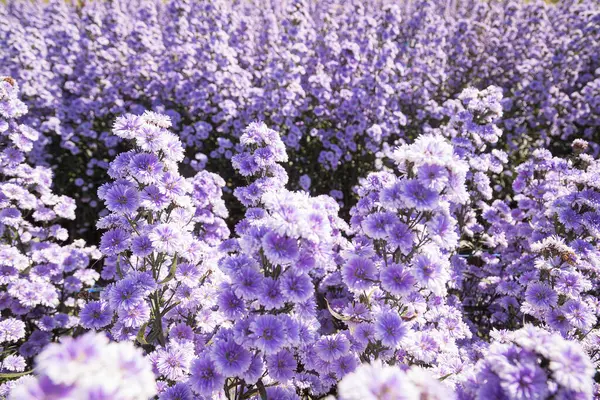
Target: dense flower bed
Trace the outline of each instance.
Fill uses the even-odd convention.
[[[600,399],[600,63],[600,8],[596,0],[546,2],[420,1],[270,1],[259,6],[247,1],[206,0],[51,2],[8,1],[0,4],[0,398],[17,399],[299,399]]]

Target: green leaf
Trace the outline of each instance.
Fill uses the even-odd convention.
[[[181,303],[178,301],[174,303],[165,308],[161,313],[161,316],[165,316],[167,313]]]
[[[9,379],[18,378],[32,373],[34,371],[32,370],[28,370],[30,371],[11,373],[0,373],[0,379],[4,378],[5,379]]]
[[[136,338],[139,343],[143,345],[147,345],[148,343],[145,338],[145,331],[148,324],[148,322],[147,322],[143,324],[137,334]]]
[[[343,315],[338,313],[331,308],[329,303],[326,298],[325,300],[326,304],[329,311],[335,318],[343,321],[347,321],[351,319],[351,317],[343,316]]]
[[[453,373],[449,373],[449,374],[443,376],[438,379],[439,381],[443,381],[452,375],[453,375]]]
[[[173,279],[174,279],[176,273],[178,258],[177,260],[177,255],[176,253],[173,257],[173,261],[170,268],[169,275],[163,280],[159,282],[159,284],[163,284],[167,283]]]
[[[262,379],[260,379],[257,383],[257,387],[259,391],[261,399],[262,400],[268,400],[266,389],[263,382],[262,383]]]

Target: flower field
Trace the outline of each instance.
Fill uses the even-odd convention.
[[[0,399],[15,400],[377,400],[600,400],[600,3],[596,0],[525,1],[443,0],[49,0],[0,0]]]

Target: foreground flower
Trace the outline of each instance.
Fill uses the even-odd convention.
[[[129,342],[111,343],[104,335],[91,332],[77,338],[66,338],[60,343],[49,344],[36,359],[36,376],[24,379],[12,391],[9,400],[67,399],[106,399],[137,400],[148,399],[156,394],[156,386],[150,362],[145,359],[140,351]]]
[[[353,372],[345,376],[338,385],[339,400],[419,400],[423,399],[434,400],[453,400],[455,396],[451,389],[438,381],[424,369],[416,367],[405,371],[396,366],[386,366],[377,361],[371,364],[364,364],[360,366]]]

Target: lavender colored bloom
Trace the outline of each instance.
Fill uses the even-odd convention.
[[[113,184],[105,193],[105,200],[107,208],[111,211],[115,212],[128,214],[131,213],[136,212],[139,206],[139,194],[137,190],[131,186],[119,184]]]
[[[181,250],[183,245],[181,231],[178,227],[172,224],[160,224],[153,229],[148,236],[151,241],[153,246],[157,251],[172,255]]]
[[[128,114],[117,118],[114,124],[113,129],[115,134],[126,139],[132,139],[137,135],[139,130],[142,126],[143,122],[140,117],[132,114]]]
[[[333,362],[333,370],[338,378],[342,378],[346,375],[356,370],[358,364],[358,360],[354,354],[346,354],[339,358]]]
[[[163,164],[161,163],[156,155],[149,153],[139,153],[130,158],[129,169],[133,177],[142,184],[147,184],[154,183],[161,176],[163,168]]]
[[[383,345],[391,347],[396,347],[405,336],[407,332],[407,326],[396,312],[390,311],[386,311],[379,314],[376,319],[375,326],[375,335],[377,339],[381,341]]]
[[[176,196],[182,196],[186,194],[190,189],[187,182],[180,175],[170,172],[165,172],[160,181],[160,188],[163,193],[167,195],[167,197],[172,198]]]
[[[339,334],[337,335],[332,335],[323,337],[317,341],[315,345],[315,349],[319,357],[325,361],[330,362],[336,360],[345,355],[346,355],[350,348],[350,344],[348,340],[344,335]]]
[[[125,306],[126,303],[124,302],[122,307],[117,310],[118,314],[118,320],[126,327],[138,328],[149,321],[151,312],[150,307],[145,301],[140,301],[131,306]]]
[[[248,266],[249,267],[242,267],[235,273],[232,287],[236,295],[245,299],[254,299],[258,297],[261,292],[263,283],[262,279],[262,274],[252,267]]]
[[[502,381],[501,385],[510,398],[543,399],[547,397],[548,388],[546,383],[547,377],[543,370],[535,365],[527,364],[521,364],[513,367],[511,366],[501,373]]]
[[[267,367],[270,375],[275,379],[281,382],[287,381],[293,378],[297,367],[297,363],[292,352],[284,348],[275,354],[269,355],[266,358]]]
[[[99,329],[104,327],[110,323],[112,319],[113,315],[112,310],[108,309],[106,304],[100,301],[93,301],[87,303],[81,311],[79,317],[80,315],[80,321],[82,326],[89,329]]]
[[[194,396],[188,384],[186,383],[177,383],[173,386],[168,388],[163,392],[159,396],[159,400],[194,400]]]
[[[404,184],[403,191],[408,206],[412,207],[419,211],[425,211],[434,209],[437,206],[438,196],[437,192],[424,186],[419,180],[407,180]]]
[[[158,186],[154,185],[148,185],[141,191],[140,196],[140,205],[154,211],[159,211],[164,209],[168,207],[171,201],[168,198]]]
[[[66,337],[61,343],[53,343],[47,346],[41,354],[36,358],[36,370],[37,378],[16,389],[11,393],[12,399],[29,398],[20,394],[25,393],[31,388],[38,387],[44,395],[40,398],[52,397],[57,387],[62,387],[63,391],[68,388],[69,395],[75,398],[96,398],[97,393],[102,393],[105,398],[149,398],[156,393],[154,378],[149,362],[143,356],[131,343],[110,343],[104,335],[91,332],[75,339]],[[88,379],[92,375],[96,379]]]
[[[249,351],[231,340],[226,340],[224,341],[217,341],[211,350],[211,357],[218,372],[225,376],[241,376],[250,367],[252,355]]]
[[[586,331],[590,329],[596,321],[596,318],[592,311],[583,303],[577,300],[572,299],[565,302],[560,309],[566,320],[573,326],[584,331]]]
[[[347,375],[338,385],[338,392],[340,400],[382,399],[406,400],[419,398],[419,391],[400,368],[392,366],[385,366],[376,361],[372,365],[364,364],[358,367],[354,372]]]
[[[568,389],[582,393],[591,393],[590,379],[594,374],[594,368],[588,357],[582,351],[576,344],[564,341],[558,348],[553,349],[555,354],[550,363],[549,368],[552,370],[554,379],[560,384]]]
[[[138,287],[134,281],[130,279],[126,279],[119,282],[109,290],[109,302],[111,307],[115,309],[132,309],[137,307],[144,299],[142,290]]]
[[[365,233],[370,237],[374,239],[383,239],[387,237],[389,228],[387,227],[393,226],[398,222],[398,218],[393,213],[385,212],[378,212],[368,215],[362,222],[362,227]]]
[[[280,281],[270,278],[265,278],[263,284],[263,289],[261,294],[259,298],[259,302],[268,310],[279,308],[283,306],[285,302],[285,298],[282,291]]]
[[[107,255],[116,255],[126,250],[129,246],[130,235],[122,229],[116,228],[117,229],[112,229],[104,233],[102,236],[100,244],[100,250]]]
[[[412,270],[415,278],[418,284],[436,294],[440,294],[444,292],[447,278],[447,274],[444,268],[444,263],[440,258],[423,254],[420,254],[412,261]]]
[[[407,268],[399,264],[392,264],[381,270],[380,277],[382,287],[394,295],[400,295],[407,294],[414,290],[416,281],[412,274],[411,274]]]
[[[346,262],[342,268],[342,278],[347,285],[352,289],[357,290],[364,290],[372,286],[372,282],[376,279],[376,271],[374,263],[369,259],[361,257],[353,257]]]
[[[135,236],[131,241],[131,250],[134,255],[140,257],[144,257],[150,255],[154,250],[151,239],[147,235]]]
[[[435,164],[424,164],[419,167],[417,175],[419,180],[427,187],[436,190],[441,190],[446,183],[448,177],[448,173],[445,167]]]
[[[185,342],[181,344],[170,344],[165,348],[158,349],[155,353],[151,354],[159,374],[172,381],[180,381],[187,377],[190,365],[193,358],[193,343]]]
[[[0,322],[0,343],[13,342],[18,340],[24,337],[25,333],[25,325],[22,321],[12,318],[7,318]]]
[[[557,304],[558,296],[554,290],[548,286],[542,283],[535,282],[529,284],[525,293],[525,298],[532,306],[537,309],[546,310],[556,305]]]
[[[244,301],[239,297],[228,287],[223,287],[220,292],[218,298],[218,302],[219,310],[228,318],[234,319],[239,316],[243,314],[245,307]]]
[[[295,239],[279,235],[273,232],[269,232],[263,238],[262,243],[264,252],[267,258],[273,263],[279,265],[287,265],[298,257],[298,246]]]
[[[207,354],[203,354],[192,362],[190,369],[190,377],[189,381],[192,388],[201,394],[207,396],[211,396],[213,392],[214,392],[221,388],[225,381],[225,378],[218,371],[214,363]]]
[[[313,295],[314,289],[313,284],[310,278],[307,274],[296,274],[292,271],[285,274],[281,279],[281,290],[286,299],[292,302],[299,303],[306,301]]]
[[[286,341],[286,333],[282,323],[281,322],[278,317],[271,315],[262,315],[256,317],[251,324],[250,327],[254,341],[254,345],[267,354],[273,354],[282,349]]]
[[[394,249],[399,248],[403,254],[408,254],[412,250],[413,246],[414,238],[414,234],[406,224],[399,222],[387,227],[388,231],[388,244]]]
[[[22,356],[16,355],[10,355],[6,357],[0,364],[0,368],[10,371],[16,372],[20,372],[25,370],[27,364],[25,360]]]

